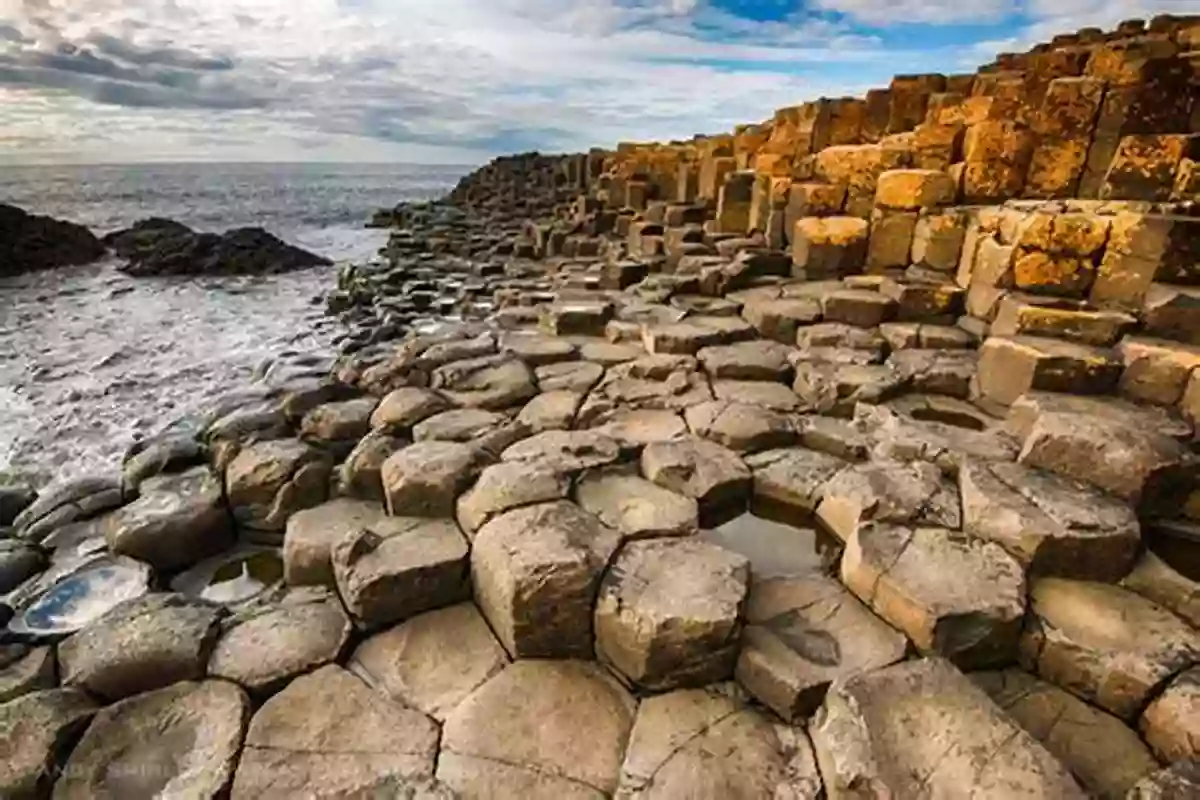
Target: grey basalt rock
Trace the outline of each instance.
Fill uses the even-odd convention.
[[[57,800],[81,800],[98,797],[148,797],[153,796],[220,797],[232,778],[250,709],[246,694],[232,683],[219,681],[184,682],[126,699],[99,711],[64,766],[62,776],[55,785],[53,797]]]
[[[98,709],[84,692],[74,689],[52,689],[30,693],[0,704],[0,797],[19,799],[49,797],[53,783],[69,753]]]
[[[837,799],[863,797],[955,796],[964,793],[977,796],[1044,798],[1086,798],[1067,769],[947,661],[935,658],[907,662],[835,681],[809,729],[828,798]]]
[[[65,685],[84,688],[91,694],[111,701],[161,688],[180,681],[197,680],[203,677],[210,652],[216,638],[221,610],[215,605],[187,600],[177,595],[152,594],[117,606],[59,645],[58,651],[62,680]]]
[[[45,569],[47,562],[46,554],[38,547],[19,540],[8,540],[0,539],[0,596],[6,595],[30,578]]]
[[[352,632],[352,626],[336,596],[324,588],[306,587],[290,590],[277,601],[260,603],[239,612],[224,622],[208,659],[207,672],[210,677],[218,677],[238,683],[253,695],[271,694],[296,677],[336,661],[345,649]]]
[[[620,677],[639,687],[654,691],[712,683],[731,678],[739,647],[742,610],[748,589],[750,570],[748,559],[709,543],[683,539],[659,539],[626,544],[601,582],[595,611],[596,650],[599,657],[614,667]]]
[[[139,498],[107,517],[105,535],[109,548],[115,553],[138,559],[164,571],[176,570],[190,566],[229,547],[233,541],[232,521],[219,480],[203,465],[177,475],[165,475],[143,481]]]
[[[437,725],[423,714],[391,701],[336,664],[298,678],[262,706],[250,721],[230,793],[231,798],[318,796],[374,796],[371,790],[388,780],[429,779],[433,774],[438,741]]]
[[[332,548],[331,559],[338,590],[347,609],[361,628],[377,628],[399,622],[423,612],[458,603],[469,598],[468,571],[468,544],[454,520],[388,517],[370,523],[361,530],[351,532]]]
[[[70,523],[88,519],[110,509],[120,506],[126,499],[119,478],[93,476],[68,481],[47,487],[40,492],[36,500],[13,519],[13,526],[22,537],[38,543],[57,528]]]

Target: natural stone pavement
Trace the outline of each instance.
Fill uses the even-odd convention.
[[[1082,31],[966,76],[904,76],[866,98],[813,101],[727,136],[554,157],[535,154],[499,159],[464,179],[444,203],[402,206],[379,217],[392,230],[383,265],[345,271],[329,300],[351,327],[336,356],[282,355],[245,386],[137,444],[118,473],[0,492],[0,797],[527,798],[1188,798],[1200,796],[1200,468],[1194,444],[1200,409],[1196,114],[1181,99],[1194,97],[1200,19],[1165,16],[1110,32]]]

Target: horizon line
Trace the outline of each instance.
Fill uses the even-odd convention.
[[[136,166],[166,166],[183,165],[192,166],[215,165],[325,165],[335,166],[342,165],[367,166],[405,166],[429,168],[474,168],[485,162],[476,163],[460,162],[433,163],[396,160],[383,161],[379,160],[239,160],[186,160],[112,161],[10,161],[0,158],[0,168],[63,167]]]

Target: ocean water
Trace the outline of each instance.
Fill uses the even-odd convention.
[[[0,471],[27,474],[40,482],[115,469],[129,443],[247,381],[257,364],[285,350],[326,351],[338,329],[324,314],[318,298],[333,285],[336,266],[262,278],[128,278],[111,261],[0,280]],[[0,168],[0,201],[88,226],[101,235],[151,215],[173,218],[199,230],[220,231],[239,226],[260,226],[293,243],[343,263],[370,259],[386,241],[386,233],[363,228],[372,211],[404,201],[440,197],[470,168],[391,165],[174,165]]]

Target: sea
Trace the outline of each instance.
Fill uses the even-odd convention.
[[[254,225],[337,262],[333,266],[268,277],[188,278],[129,278],[112,261],[0,279],[0,480],[16,476],[39,484],[115,470],[131,443],[248,381],[257,366],[285,351],[331,352],[338,325],[324,314],[321,297],[333,285],[339,265],[370,261],[386,241],[386,232],[363,227],[373,211],[402,202],[443,196],[471,166],[426,166],[379,164],[159,164],[139,165],[0,167],[0,201],[88,226],[99,236],[151,216],[172,218],[201,231],[218,231]]]

